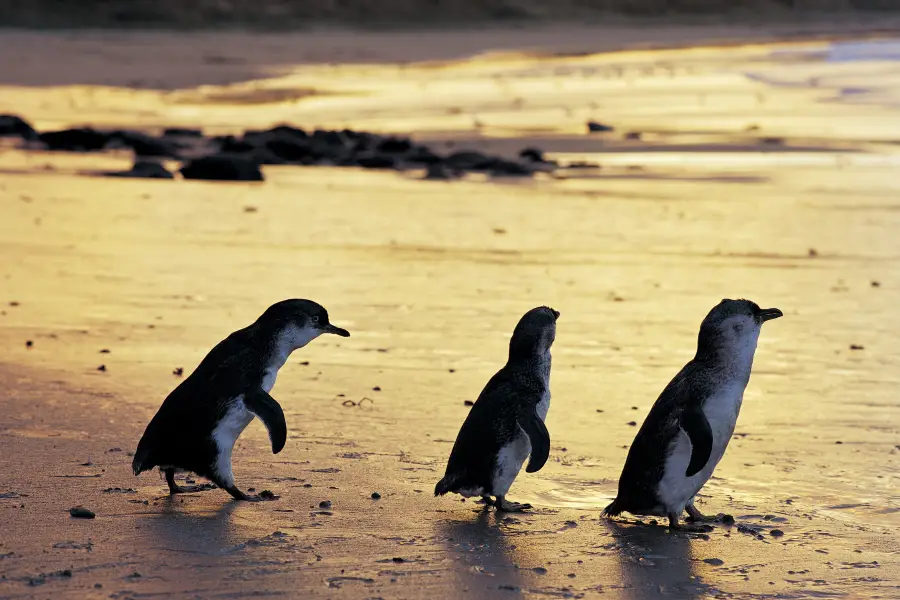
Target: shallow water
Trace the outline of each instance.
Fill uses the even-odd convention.
[[[747,64],[765,62],[760,72],[841,69],[842,64],[772,62],[771,47],[567,58],[501,57],[445,66],[302,69],[282,80],[235,86],[300,86],[314,76],[325,86],[368,92],[266,108],[218,104],[201,113],[147,92],[121,120],[253,124],[315,115],[361,128],[421,129],[483,148],[504,143],[477,139],[461,119],[478,115],[489,134],[513,136],[552,123],[553,138],[516,138],[515,145],[545,144],[562,159],[597,159],[605,168],[590,176],[524,183],[428,182],[406,175],[321,168],[269,167],[264,185],[101,179],[76,172],[126,162],[126,157],[66,157],[9,151],[1,155],[3,285],[0,336],[8,349],[2,372],[10,409],[0,424],[0,492],[30,493],[24,509],[0,499],[9,528],[0,594],[28,595],[27,577],[78,562],[76,585],[94,571],[107,590],[176,590],[177,557],[196,556],[206,570],[190,582],[204,593],[223,592],[216,569],[229,564],[244,581],[263,581],[273,589],[364,597],[399,577],[407,594],[505,594],[498,582],[533,593],[647,595],[897,596],[900,519],[900,349],[897,313],[900,203],[894,147],[900,118],[888,104],[874,112],[792,87],[770,86],[742,75]],[[252,424],[235,451],[238,483],[277,489],[280,503],[234,508],[218,491],[188,498],[183,507],[154,503],[163,488],[155,476],[131,477],[127,459],[109,448],[132,449],[145,423],[176,381],[172,368],[191,369],[217,340],[254,319],[268,304],[291,295],[319,300],[354,337],[319,339],[289,360],[273,392],[288,416],[290,440],[283,454],[272,458],[260,424]],[[646,527],[597,521],[610,498],[632,437],[659,392],[693,353],[698,324],[722,297],[746,297],[786,313],[764,327],[735,437],[701,499],[705,512],[728,512],[764,536],[721,527],[705,541]],[[539,474],[521,476],[509,496],[538,506],[537,514],[497,523],[453,499],[430,499],[466,407],[504,360],[509,335],[521,313],[543,303],[562,311],[553,355],[550,462]],[[655,150],[609,138],[564,137],[588,116],[649,132]],[[41,528],[42,514],[60,515],[76,500],[104,509],[93,531],[64,520]],[[92,556],[61,550],[39,557],[59,537],[95,540]],[[95,104],[72,119],[123,108],[114,92],[95,90]],[[326,496],[351,509],[323,523],[313,507]],[[390,561],[392,552],[413,558],[405,576],[359,558]],[[148,507],[97,492],[111,486],[133,487]],[[856,62],[854,76],[887,86],[876,63]],[[526,89],[547,105],[516,112],[508,102]],[[588,64],[631,75],[579,79],[571,73]],[[41,89],[46,107],[85,91]],[[759,148],[761,135],[787,137],[784,146]],[[375,488],[386,496],[373,516],[368,493]],[[123,580],[131,569],[144,569],[146,581]],[[100,482],[52,478],[96,473]],[[54,592],[78,591],[53,579]],[[445,104],[463,107],[448,117]]]

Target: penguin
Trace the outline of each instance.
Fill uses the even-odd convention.
[[[286,443],[287,429],[282,408],[269,394],[275,383],[278,372],[293,351],[303,347],[325,332],[349,338],[349,332],[330,323],[326,309],[311,300],[290,299],[273,304],[252,324],[231,334],[210,351],[193,373],[171,392],[148,425],[138,445],[132,464],[134,475],[158,466],[164,474],[171,494],[208,489],[212,486],[179,487],[174,480],[175,471],[190,471],[210,480],[239,500],[257,501],[265,498],[246,494],[236,487],[231,465],[233,444],[255,416],[261,419],[268,431],[273,453],[278,454]]]
[[[696,354],[669,383],[654,404],[631,445],[619,482],[617,497],[604,511],[606,515],[614,516],[626,511],[633,514],[667,517],[671,528],[679,528],[680,515],[686,510],[691,522],[714,521],[724,516],[706,517],[694,505],[694,497],[709,479],[723,455],[735,429],[744,391],[749,381],[754,356],[762,324],[784,315],[778,308],[761,309],[756,303],[746,300],[724,299],[705,316],[700,328]]]
[[[510,340],[508,362],[489,381],[472,407],[459,432],[451,453],[444,477],[435,486],[435,497],[454,492],[466,497],[481,496],[487,506],[494,506],[498,511],[519,512],[532,506],[507,501],[505,497],[526,459],[530,456],[526,472],[538,472],[549,458],[550,436],[544,423],[550,404],[549,380],[551,364],[550,348],[555,339],[556,323],[560,313],[547,306],[531,309],[519,321]]]

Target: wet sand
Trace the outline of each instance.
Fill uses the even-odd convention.
[[[172,592],[184,597],[304,596],[345,598],[498,597],[896,597],[900,592],[897,295],[900,285],[897,263],[898,62],[839,59],[848,48],[819,43],[570,56],[505,55],[428,65],[306,65],[272,79],[162,92],[91,86],[0,88],[0,111],[18,112],[43,127],[85,123],[128,126],[201,125],[209,132],[291,123],[409,133],[432,143],[509,152],[536,144],[561,160],[596,160],[604,166],[599,173],[524,182],[420,181],[415,175],[328,168],[267,167],[264,184],[103,179],[80,172],[130,165],[128,154],[86,156],[0,150],[1,342],[6,349],[0,370],[5,399],[0,436],[0,597],[131,598]],[[289,441],[282,454],[271,456],[264,428],[255,421],[235,447],[237,484],[277,492],[279,502],[239,505],[218,490],[169,499],[157,474],[131,475],[129,454],[163,398],[215,343],[281,298],[313,297],[354,337],[319,339],[290,358],[273,391],[288,415]],[[719,526],[706,537],[602,517],[638,423],[669,379],[692,355],[701,317],[722,297],[745,297],[783,309],[786,317],[765,326],[735,437],[701,499],[701,510],[734,514],[738,526]],[[551,459],[539,474],[521,474],[509,498],[536,505],[531,513],[498,517],[469,502],[431,496],[467,407],[504,359],[509,333],[522,312],[541,303],[561,310],[552,377]],[[617,126],[613,133],[587,137],[583,123],[591,117]],[[274,101],[270,91],[314,89],[323,93]],[[97,512],[94,520],[72,519],[67,510],[78,504]],[[627,131],[642,131],[643,140],[623,140]],[[108,66],[108,76],[122,77],[122,66]]]

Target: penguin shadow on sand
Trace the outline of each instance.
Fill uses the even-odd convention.
[[[485,505],[474,520],[468,517],[462,520],[443,521],[438,523],[436,533],[445,546],[453,562],[452,570],[456,589],[466,589],[474,597],[483,598],[497,596],[508,597],[510,592],[522,590],[523,582],[520,570],[514,559],[515,546],[502,529],[502,521],[507,516]]]
[[[629,523],[601,518],[601,523],[610,533],[617,545],[616,559],[619,567],[624,596],[635,599],[662,597],[697,598],[706,597],[711,588],[695,575],[692,545],[698,542],[685,532],[667,533],[662,527],[640,523]]]
[[[233,512],[240,506],[239,502],[225,501],[216,509],[191,510],[187,504],[183,504],[180,497],[172,495],[159,500],[159,511],[140,522],[147,537],[149,544],[161,550],[178,554],[218,555],[230,548],[237,546],[245,536],[240,535],[241,526],[235,522]]]

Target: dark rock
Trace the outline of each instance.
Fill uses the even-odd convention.
[[[277,500],[278,496],[269,490],[263,490],[259,493],[259,497],[265,500]]]
[[[407,138],[390,137],[381,141],[375,148],[380,152],[392,154],[401,154],[409,152],[413,149],[413,143]]]
[[[327,509],[332,507],[332,502],[328,500],[324,500],[319,503],[319,508],[323,509]]]
[[[392,560],[392,562],[397,563],[404,563],[405,561],[406,560],[401,557],[393,557]]]
[[[299,162],[305,159],[314,159],[315,155],[309,143],[303,140],[295,139],[282,138],[269,140],[265,144],[265,148],[280,159],[289,162]]]
[[[546,162],[543,151],[537,148],[524,148],[519,154],[519,158],[535,162]]]
[[[306,139],[309,137],[308,133],[303,129],[284,124],[271,128],[268,132],[275,136],[287,138]]]
[[[524,164],[512,161],[502,160],[496,160],[489,170],[490,174],[497,177],[531,177],[534,173],[533,169]]]
[[[381,499],[381,494],[377,492],[372,492],[371,497],[373,500],[377,500]]]
[[[45,145],[48,150],[80,152],[97,151],[104,149],[110,139],[110,135],[90,128],[71,129],[41,133],[37,136]]]
[[[735,521],[734,517],[731,515],[726,514],[725,516],[724,514],[721,520],[722,524],[727,525],[734,525]]]
[[[219,147],[221,152],[237,154],[252,152],[257,149],[257,146],[245,140],[239,140],[232,136],[225,136],[227,137],[221,138]]]
[[[444,161],[447,166],[460,170],[486,170],[492,167],[495,163],[497,159],[488,156],[482,153],[475,151],[459,151],[448,156]]]
[[[375,155],[365,155],[356,157],[354,160],[357,165],[365,168],[376,169],[390,169],[396,167],[396,160],[393,156],[373,154]]]
[[[457,174],[442,163],[436,163],[428,166],[425,179],[432,180],[446,180],[455,178]]]
[[[779,529],[773,529],[770,531],[770,535],[774,537],[780,537],[784,535],[783,531]]]
[[[614,127],[607,125],[594,121],[588,121],[587,126],[589,133],[600,132],[607,132],[614,131]]]
[[[473,406],[474,404],[474,402],[470,400],[464,400],[464,405],[467,406]]]
[[[627,140],[641,140],[642,136],[641,132],[631,131],[633,132],[627,132],[624,137]]]
[[[179,377],[183,375],[184,369],[181,367],[175,367],[177,368],[173,369],[173,374]]]
[[[256,161],[240,155],[218,154],[193,160],[182,167],[180,171],[185,179],[232,181],[263,181],[263,176]]]
[[[33,347],[33,341],[31,340],[26,340],[26,347],[29,348]]]
[[[20,117],[15,115],[0,115],[0,137],[19,137],[27,141],[38,139],[38,133],[30,124]]]
[[[599,164],[585,161],[575,161],[565,165],[565,168],[572,169],[598,169],[602,167]]]
[[[92,519],[96,516],[94,512],[81,506],[77,506],[69,509],[70,515],[75,518]]]
[[[442,157],[424,146],[416,146],[404,157],[404,161],[411,164],[432,165],[436,164],[442,161]]]
[[[706,563],[715,566],[720,566],[724,564],[724,560],[717,558],[707,558],[702,561]]]
[[[864,350],[864,346],[857,344],[851,344],[850,346],[850,350]]]
[[[111,133],[109,137],[108,146],[119,146],[133,149],[136,156],[178,158],[177,148],[169,141],[163,140],[140,132],[130,131],[116,131]]]
[[[331,147],[344,149],[348,146],[347,141],[341,132],[322,130],[315,130],[312,137],[315,141]]]
[[[107,369],[106,365],[104,364],[102,364],[98,366],[96,370],[101,372],[105,372]]]
[[[202,129],[186,128],[180,128],[175,127],[171,128],[166,128],[163,133],[163,136],[168,137],[190,137],[194,138],[199,137],[203,137]]]
[[[106,173],[109,176],[115,177],[140,178],[174,179],[174,175],[162,165],[156,162],[150,161],[145,161],[137,160],[129,171],[115,172]]]

